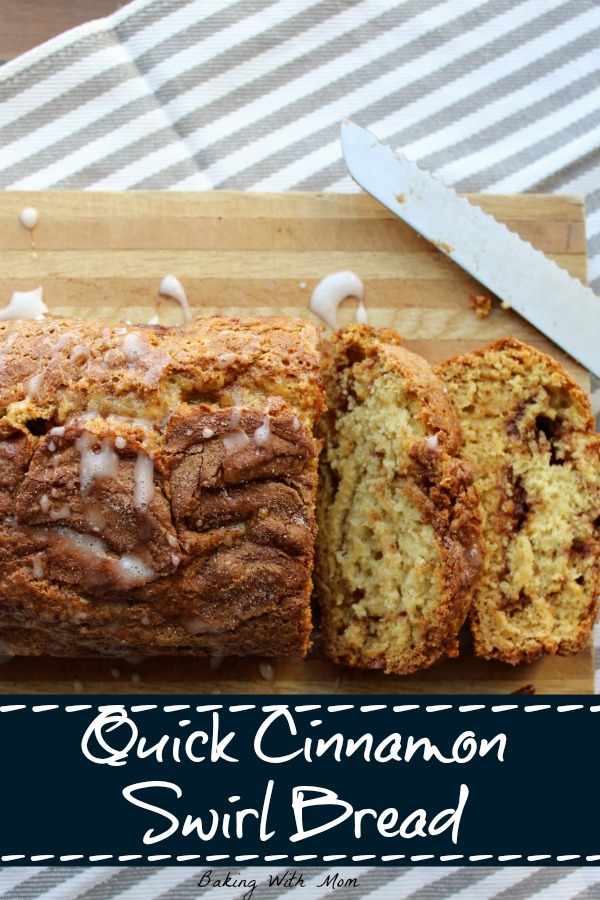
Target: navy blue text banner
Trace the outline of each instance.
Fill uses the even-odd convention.
[[[254,696],[150,696],[142,698],[86,697],[76,704],[73,697],[10,697],[0,704],[0,753],[3,813],[0,828],[0,856],[3,864],[177,864],[195,862],[214,866],[245,865],[381,864],[386,865],[599,864],[600,836],[589,825],[588,808],[600,802],[600,785],[596,776],[600,708],[595,697],[376,697]]]

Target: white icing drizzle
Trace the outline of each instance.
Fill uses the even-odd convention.
[[[0,320],[15,320],[36,319],[45,315],[49,310],[43,300],[43,289],[41,286],[29,292],[21,292],[17,291],[13,293],[7,307],[0,311]]]
[[[363,299],[360,299],[357,308],[355,316],[355,321],[359,324],[368,324],[368,316],[364,304]]]
[[[131,367],[141,363],[147,370],[142,379],[143,384],[153,388],[157,387],[164,370],[170,361],[170,356],[164,349],[155,347],[144,340],[136,333],[125,333],[120,349]],[[115,351],[109,350],[105,356],[105,360],[110,366],[112,358],[111,354]],[[116,333],[126,332],[126,329],[116,329]]]
[[[168,297],[177,301],[180,305],[182,309],[184,321],[187,323],[192,321],[192,318],[186,294],[181,282],[174,275],[168,275],[163,278],[159,287],[159,296]]]
[[[38,398],[44,373],[42,372],[34,376],[28,381],[27,386],[27,392],[26,396],[28,400],[33,400]]]
[[[111,447],[108,439],[104,439],[98,452],[92,451],[92,446],[95,442],[95,437],[92,433],[84,431],[76,442],[76,447],[80,454],[80,490],[82,494],[88,493],[95,479],[112,478],[117,477],[119,464],[119,457]]]
[[[134,506],[138,509],[145,510],[148,506],[154,494],[154,464],[151,458],[144,453],[138,452],[134,469],[134,479],[135,483],[134,494]]]
[[[217,367],[221,368],[225,368],[233,362],[237,357],[236,353],[230,352],[226,352],[221,354],[217,357],[216,363]]]
[[[89,501],[84,504],[83,513],[83,518],[87,526],[95,533],[100,533],[106,524],[103,513],[102,508],[99,504],[92,501]]]
[[[264,446],[271,442],[271,438],[270,419],[268,415],[265,415],[263,419],[263,424],[254,431],[254,441],[259,446]]]
[[[43,494],[40,499],[40,503],[39,503],[41,511],[45,514],[48,512],[50,505],[50,501],[47,495]]]
[[[78,624],[83,621],[89,617],[89,613],[81,610],[76,612],[71,618],[74,623]]]
[[[240,423],[241,419],[242,411],[239,406],[232,407],[229,425],[229,429],[233,430],[237,429]]]
[[[134,363],[146,356],[151,349],[149,345],[144,341],[135,333],[128,333],[124,336],[121,348],[127,362]],[[116,333],[119,333],[118,328]]]
[[[221,633],[221,629],[214,628],[214,624],[209,619],[198,617],[186,620],[183,620],[181,624],[189,633],[194,635],[204,633],[211,632],[217,634]]]
[[[115,438],[115,446],[116,448],[121,450],[125,449],[127,445],[127,441],[124,437],[120,436],[119,436]]]
[[[427,437],[425,442],[428,449],[432,449],[434,450],[438,448],[439,441],[437,435],[433,435]]]
[[[265,681],[269,682],[273,682],[275,674],[274,666],[269,662],[264,661],[259,664],[259,672],[261,676]]]
[[[327,276],[320,281],[313,291],[310,302],[310,309],[314,312],[334,330],[338,329],[337,314],[338,308],[342,301],[349,297],[355,297],[359,300],[356,315],[356,321],[363,324],[367,322],[367,316],[363,301],[364,295],[364,286],[362,280],[354,273],[350,271],[341,271]]]
[[[294,416],[292,423],[292,427],[294,432],[297,432],[300,428],[300,422],[297,416]]]
[[[63,437],[65,433],[65,426],[54,426],[50,431],[50,435],[54,437]]]
[[[38,223],[39,219],[38,211],[32,207],[25,207],[21,212],[19,217],[22,224],[27,230],[32,231]]]
[[[245,431],[239,430],[233,430],[235,431],[227,432],[222,438],[225,449],[227,455],[232,455],[243,449],[249,442],[249,438]]]
[[[175,536],[171,534],[167,534],[167,540],[169,544],[172,548],[176,548],[179,546],[179,542]]]
[[[64,332],[59,339],[53,348],[54,352],[64,349],[68,344],[71,340],[76,341],[78,336],[70,332]]]
[[[205,427],[202,432],[202,437],[205,439],[209,439],[213,437],[215,433],[211,428]],[[193,432],[189,432],[190,434]]]
[[[44,576],[43,557],[43,553],[37,553],[33,558],[32,562],[33,576],[36,580],[42,579]]]
[[[114,560],[114,568],[122,580],[130,585],[143,584],[149,581],[156,579],[157,575],[155,571],[144,563],[141,559],[134,554],[130,553],[123,556],[118,560]]]
[[[115,558],[107,554],[108,545],[100,538],[80,533],[64,527],[56,528],[60,544],[65,551],[74,551],[82,555],[87,564],[92,570],[96,567],[101,566],[100,573],[108,571],[119,587],[128,588],[144,584],[157,578],[157,573],[133,553],[128,553],[119,558]]]
[[[74,363],[80,360],[85,360],[90,358],[90,353],[89,348],[85,345],[77,345],[72,348],[70,355],[70,361]]]
[[[50,510],[49,515],[50,520],[55,521],[65,519],[70,517],[71,513],[70,507],[66,503],[63,506],[56,510]]]

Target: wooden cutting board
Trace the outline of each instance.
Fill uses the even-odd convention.
[[[409,347],[435,362],[510,334],[556,356],[587,390],[588,375],[531,326],[495,301],[490,316],[477,318],[469,298],[489,293],[445,256],[367,195],[293,194],[264,195],[238,192],[100,194],[76,192],[22,193],[0,192],[0,305],[6,304],[14,290],[30,290],[42,284],[46,303],[53,314],[109,321],[147,322],[156,312],[157,289],[164,275],[173,274],[183,283],[194,314],[281,314],[307,317],[311,291],[321,278],[333,272],[351,269],[365,282],[365,303],[371,325],[396,327]],[[189,659],[106,660],[12,659],[0,666],[0,693],[389,693],[507,693],[532,685],[538,693],[591,693],[593,689],[593,657],[591,647],[574,657],[548,658],[517,668],[474,660],[467,639],[460,659],[443,661],[425,672],[402,678],[339,669],[315,651],[307,660],[226,660],[221,663]],[[577,196],[522,195],[470,197],[583,280],[587,277],[583,199]],[[26,206],[36,207],[40,219],[32,234],[20,224],[19,214]],[[181,322],[181,310],[176,302],[162,301],[161,323]],[[347,300],[340,311],[340,323],[352,321],[357,301]]]

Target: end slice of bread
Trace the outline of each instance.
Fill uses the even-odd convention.
[[[341,664],[405,674],[429,665],[446,652],[455,652],[457,634],[467,614],[482,555],[481,526],[472,464],[456,458],[461,441],[456,415],[442,385],[425,360],[401,347],[399,337],[393,332],[352,325],[335,335],[325,353],[324,380],[329,411],[323,424],[324,450],[322,454],[317,512],[319,529],[316,581],[322,616],[323,639],[326,652]]]
[[[453,358],[437,368],[459,415],[464,437],[463,455],[476,462],[487,550],[483,572],[474,599],[470,620],[477,655],[514,664],[534,659],[543,653],[569,655],[585,646],[597,613],[600,584],[600,436],[594,433],[594,422],[587,396],[555,359],[513,339],[505,339],[471,354]]]

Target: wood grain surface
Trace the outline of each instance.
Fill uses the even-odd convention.
[[[105,17],[125,5],[126,0],[0,0],[0,62],[6,62],[65,31],[94,19]]]
[[[53,314],[109,321],[147,322],[157,311],[157,289],[164,275],[173,274],[183,283],[194,315],[227,314],[282,314],[308,316],[311,291],[322,277],[338,270],[354,270],[365,282],[365,303],[371,324],[396,327],[408,346],[435,362],[510,334],[553,354],[588,388],[588,375],[533,327],[494,300],[491,315],[478,319],[469,299],[487,291],[439,251],[366,195],[299,194],[271,195],[232,192],[99,194],[78,192],[20,193],[0,192],[0,303],[6,303],[13,292],[43,286],[44,298]],[[0,693],[212,693],[460,693],[508,693],[532,684],[537,693],[590,693],[593,689],[593,661],[590,647],[575,657],[551,657],[517,668],[474,660],[467,636],[460,659],[443,661],[426,671],[405,678],[340,669],[321,656],[317,645],[308,660],[202,660],[178,659],[114,660],[12,659],[0,666]],[[471,198],[582,279],[587,275],[583,200],[579,196],[522,196],[508,197],[479,196]],[[162,301],[160,308],[161,323],[181,322],[181,309],[176,302]],[[39,211],[39,222],[32,234],[20,224],[19,213],[27,205]],[[353,319],[357,301],[348,299],[340,309],[340,323]]]

